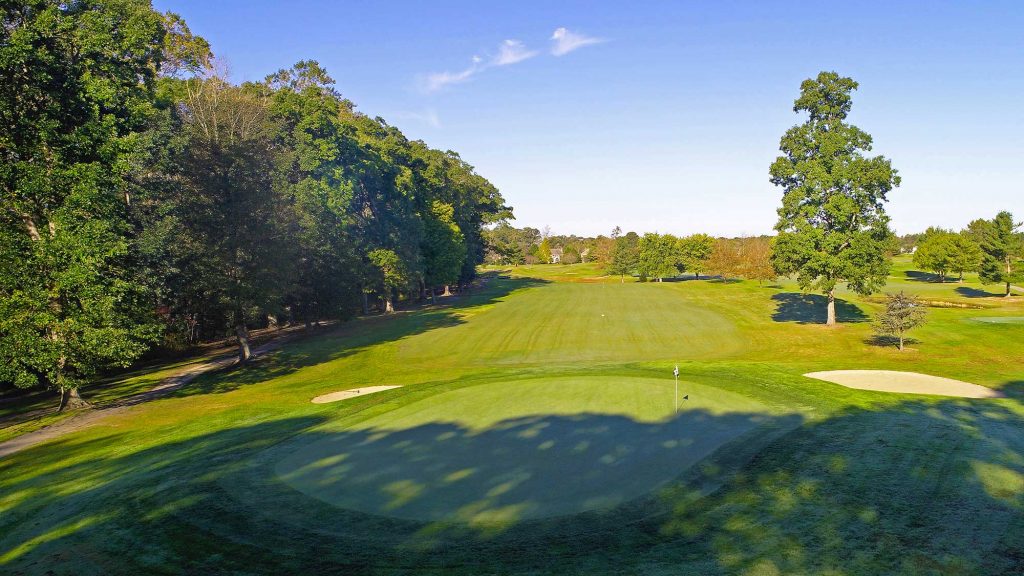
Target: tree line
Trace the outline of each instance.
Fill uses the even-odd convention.
[[[110,368],[128,366],[153,346],[184,347],[233,332],[242,362],[249,357],[248,330],[276,322],[311,322],[347,317],[376,308],[390,313],[402,299],[422,300],[471,281],[484,255],[483,225],[512,217],[498,190],[455,152],[438,150],[408,138],[386,121],[359,113],[318,62],[302,61],[259,82],[232,83],[219,69],[206,40],[192,34],[179,15],[157,13],[146,0],[88,1],[19,0],[0,7],[0,195],[0,383],[22,387],[45,386],[61,391],[61,406],[79,402],[78,387]]]
[[[485,230],[487,246],[487,260],[493,264],[511,265],[551,263],[551,249],[562,250],[561,265],[588,261],[600,264],[607,274],[617,276],[624,281],[625,276],[636,276],[642,281],[660,281],[691,272],[698,280],[703,274],[733,279],[744,278],[761,282],[775,280],[777,276],[771,263],[771,238],[767,236],[730,238],[717,238],[701,233],[681,237],[670,234],[646,233],[642,236],[631,231],[624,234],[618,226],[607,236],[588,237],[556,235],[530,227],[514,228],[506,221]]]
[[[921,236],[913,251],[913,262],[924,270],[933,272],[937,281],[944,282],[950,273],[956,274],[959,282],[963,282],[965,272],[976,272],[983,283],[1000,283],[1005,285],[1005,295],[1010,296],[1013,282],[1024,282],[1024,268],[1019,261],[1024,255],[1024,235],[1016,232],[1021,227],[1021,223],[1016,223],[1011,213],[1004,211],[991,220],[979,219],[970,222],[966,229],[957,232],[935,227],[928,228]]]

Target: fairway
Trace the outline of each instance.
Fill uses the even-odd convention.
[[[426,356],[433,362],[448,360],[459,363],[520,365],[588,362],[631,362],[656,359],[682,359],[727,355],[743,348],[744,342],[738,337],[732,320],[697,302],[680,301],[677,290],[668,285],[547,283],[519,280],[524,287],[516,295],[517,306],[496,306],[473,312],[473,322],[462,323],[435,336],[428,349],[409,343],[401,348],[400,356],[414,361]]]
[[[743,396],[704,385],[681,381],[680,412],[675,414],[673,381],[637,378],[577,377],[533,380],[473,386],[441,394],[402,407],[349,429],[316,436],[313,443],[298,441],[283,450],[289,454],[275,468],[283,480],[300,491],[335,506],[375,514],[418,520],[460,521],[476,524],[563,515],[614,506],[646,493],[671,480],[728,441],[762,423],[767,410],[763,404]]]

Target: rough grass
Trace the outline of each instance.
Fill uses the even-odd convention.
[[[921,282],[899,261],[888,290],[908,289],[936,299],[984,303],[985,309],[933,308],[907,353],[871,342],[870,318],[879,305],[844,292],[839,328],[818,325],[820,302],[800,294],[789,280],[772,286],[709,280],[627,285],[597,277],[590,265],[519,267],[471,296],[446,299],[441,307],[351,323],[325,337],[293,344],[248,368],[202,378],[168,398],[147,403],[73,435],[0,459],[0,571],[17,574],[253,573],[622,574],[1017,574],[1024,571],[1024,378],[1024,325],[977,322],[976,316],[1021,317],[1024,299],[977,296],[990,289],[969,278],[966,284]],[[533,470],[524,450],[588,433],[600,448],[581,462],[595,468],[623,442],[670,427],[638,394],[593,393],[587,386],[557,394],[534,413],[524,402],[501,403],[544,382],[662,381],[671,387],[671,368],[676,362],[693,390],[744,397],[761,420],[699,461],[637,478],[672,477],[628,492],[591,487],[588,495],[613,497],[598,507],[577,499],[567,514],[540,519],[528,509],[546,495],[527,478],[493,496],[508,472],[538,474],[555,493],[574,480],[558,457]],[[448,522],[427,504],[404,519],[373,513],[394,501],[372,501],[361,511],[332,506],[295,488],[278,474],[287,456],[333,441],[358,473],[382,474],[377,461],[391,465],[392,482],[427,477],[432,464],[457,484],[478,475],[470,491],[437,499],[449,507],[495,497],[494,514]],[[1001,388],[1010,398],[994,400],[945,400],[852,390],[799,376],[814,369],[907,369]],[[405,387],[336,404],[311,405],[310,397],[344,388],[397,383]],[[354,449],[361,437],[378,432],[408,445],[379,455]],[[737,412],[700,411],[703,430],[728,429]],[[628,487],[633,479],[625,473],[613,485]],[[405,460],[425,456],[419,470]],[[590,410],[572,414],[574,402]]]

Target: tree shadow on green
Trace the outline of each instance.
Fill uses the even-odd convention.
[[[863,340],[864,343],[871,346],[886,348],[899,348],[899,338],[885,335],[875,335]],[[922,343],[918,340],[910,337],[904,337],[904,345],[908,346]]]
[[[505,421],[479,432],[443,422],[401,430],[322,430],[320,417],[290,418],[224,430],[121,455],[110,455],[109,447],[131,443],[118,432],[83,442],[70,437],[0,460],[4,494],[32,494],[7,506],[0,520],[0,566],[15,573],[52,570],[77,573],[134,574],[156,567],[167,573],[297,572],[354,573],[480,565],[479,548],[501,548],[495,567],[518,564],[520,542],[526,539],[536,554],[540,532],[565,536],[585,530],[610,531],[637,497],[666,482],[743,431],[799,425],[799,416],[772,417],[759,414],[712,414],[696,410],[663,422],[638,422],[626,417],[600,414],[538,416]],[[320,469],[319,491],[361,490],[374,515],[336,507],[297,491],[278,476],[282,461],[298,453],[299,446],[317,445],[326,461],[310,461],[303,472]],[[516,513],[530,506],[552,506],[566,517],[531,521]],[[421,521],[388,517],[415,505],[429,518]],[[585,525],[574,512],[595,507],[609,510],[589,511]],[[90,458],[87,454],[106,450],[108,457]],[[643,482],[626,487],[638,475],[646,475]],[[38,471],[27,478],[10,472]],[[88,548],[88,556],[73,553]]]
[[[949,276],[941,276],[937,273],[912,270],[908,270],[903,273],[905,277],[908,281],[928,283],[953,283],[957,282],[958,278]]]
[[[685,538],[717,560],[718,573],[811,574],[1020,574],[1024,564],[1024,417],[1000,401],[908,401],[883,411],[853,409],[835,417],[799,428],[766,449],[739,475],[705,503],[705,510],[688,509],[672,516],[663,527],[667,533]]]
[[[578,476],[623,467],[627,476],[642,449],[654,460],[672,460],[683,442],[749,415],[699,415],[699,426],[674,428],[672,422],[644,423],[609,415],[545,416],[512,420],[476,433],[452,424],[433,424],[406,430],[323,430],[320,418],[291,418],[224,430],[132,452],[111,453],[110,445],[131,446],[132,438],[117,433],[84,442],[69,438],[0,460],[0,484],[6,497],[0,520],[0,569],[12,573],[253,573],[396,574],[566,573],[843,574],[1019,574],[1024,565],[1024,416],[1011,400],[988,401],[906,401],[873,411],[855,408],[812,422],[760,416],[752,431],[725,445],[661,489],[610,508],[544,519],[464,522],[404,520],[338,508],[293,489],[278,476],[278,465],[301,445],[321,443],[338,450],[323,479],[327,488],[344,482],[376,482],[383,492],[375,506],[400,496],[397,509],[411,505],[404,498],[448,498],[499,511],[545,498],[547,491],[570,490]],[[549,450],[568,460],[561,476],[539,475],[528,455]],[[468,482],[462,495],[445,487]]]
[[[955,292],[961,296],[968,298],[988,298],[1003,297],[1004,293],[996,293],[976,288],[960,286],[955,289]]]
[[[300,369],[353,355],[384,342],[393,341],[438,329],[456,326],[464,323],[457,311],[497,303],[512,293],[550,283],[546,280],[531,278],[493,279],[471,295],[464,295],[443,304],[387,316],[375,316],[349,322],[324,332],[321,336],[287,344],[281,349],[254,360],[246,365],[237,365],[230,369],[203,375],[173,394],[181,396],[229,392],[243,386],[262,382],[286,375]]]
[[[282,458],[275,471],[297,490],[342,508],[414,520],[512,523],[526,519],[565,515],[619,505],[649,492],[737,436],[772,419],[755,413],[714,415],[702,410],[684,411],[666,422],[639,422],[625,416],[597,414],[531,416],[505,420],[480,431],[449,422],[439,422],[402,429],[375,429],[340,432],[309,443],[307,437],[282,449]],[[787,417],[789,425],[795,426],[799,417]],[[572,482],[563,482],[567,475],[574,477]]]
[[[825,324],[827,320],[827,298],[819,294],[812,294],[787,292],[772,295],[771,299],[776,305],[776,309],[772,315],[772,320],[776,322],[792,322],[800,324]],[[837,298],[835,302],[837,322],[852,323],[866,322],[870,319],[861,309],[851,302]]]
[[[1017,380],[1004,383],[999,389],[1005,395],[1010,398],[1024,399],[1024,380]]]

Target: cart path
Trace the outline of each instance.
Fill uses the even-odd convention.
[[[151,389],[128,396],[101,408],[90,408],[82,410],[74,415],[47,427],[20,435],[0,443],[0,458],[63,436],[90,426],[110,416],[126,411],[137,405],[148,402],[166,395],[184,386],[202,374],[223,369],[237,364],[237,353],[232,352],[206,361],[186,365],[162,380]],[[267,343],[254,347],[251,352],[252,359],[278,348],[286,341],[292,338],[294,334],[286,334],[277,337]]]

